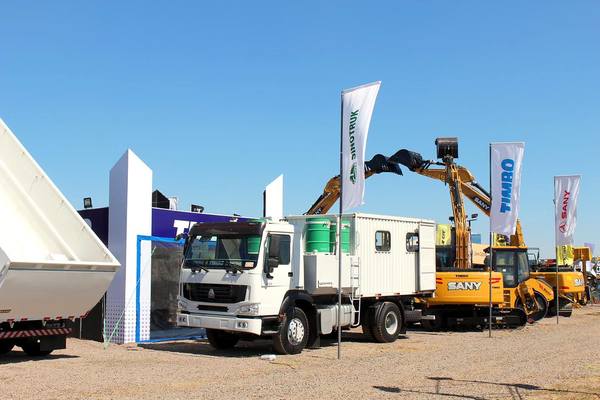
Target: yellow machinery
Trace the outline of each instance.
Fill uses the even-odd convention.
[[[439,282],[435,300],[427,300],[428,309],[436,308],[438,314],[455,314],[456,294],[445,290],[445,274],[454,274],[453,278],[474,279],[475,276],[488,274],[484,270],[488,265],[473,266],[469,255],[471,250],[470,241],[470,229],[467,225],[467,218],[463,202],[463,196],[469,199],[484,213],[489,216],[491,205],[491,195],[479,185],[468,169],[458,165],[454,161],[458,156],[458,143],[456,138],[438,138],[436,142],[438,158],[443,162],[424,161],[420,154],[402,149],[389,159],[404,165],[414,172],[424,176],[444,182],[449,188],[453,213],[455,258],[451,260],[451,265],[439,265],[437,276],[442,278]],[[497,292],[492,294],[492,304],[498,307],[498,312],[503,310],[522,309],[530,322],[544,318],[554,298],[552,287],[545,281],[530,277],[527,249],[524,242],[520,223],[518,223],[515,234],[506,240],[505,245],[492,245],[492,267],[494,272],[501,274],[502,285],[491,285]],[[480,290],[470,297],[465,306],[478,308],[487,307],[489,300],[489,291]],[[444,272],[450,268],[453,272]],[[443,318],[438,324],[444,324]]]
[[[556,272],[556,263],[543,265],[539,261],[539,251],[536,249],[530,249],[530,261],[533,271],[531,275],[545,280],[555,288],[558,286],[559,290],[559,311],[561,316],[571,317],[573,306],[582,306],[587,304],[591,298],[591,286],[585,277],[591,276],[586,272],[587,262],[592,260],[591,251],[588,247],[581,247],[565,246],[573,257],[563,257],[563,259],[569,258],[571,261],[559,261],[558,274]],[[575,264],[581,262],[581,269],[576,271]],[[555,303],[551,306],[551,311],[555,316]],[[556,251],[562,251],[559,247]]]
[[[447,242],[460,242],[459,246],[453,245],[440,246],[438,258],[455,258],[457,253],[461,268],[441,268],[436,274],[436,293],[435,297],[427,299],[425,303],[418,304],[417,308],[426,305],[424,312],[427,316],[421,321],[424,326],[431,329],[442,329],[447,326],[466,325],[483,327],[487,325],[489,317],[489,294],[490,274],[482,269],[474,270],[469,268],[471,258],[469,241],[470,235],[467,225],[466,216],[462,202],[461,188],[458,184],[451,187],[457,195],[453,195],[455,229],[451,235],[454,239]],[[510,326],[519,326],[524,324],[526,320],[525,314],[522,310],[506,306],[504,291],[503,276],[501,272],[493,272],[491,281],[492,287],[493,323],[497,325]],[[325,214],[332,207],[339,197],[339,176],[335,176],[329,180],[322,194],[305,214]],[[367,178],[381,172],[390,172],[401,174],[400,168],[396,162],[378,154],[370,161],[365,164],[365,174]],[[462,234],[457,235],[456,225]],[[452,181],[457,183],[457,178]]]

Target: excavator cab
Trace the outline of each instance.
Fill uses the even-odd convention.
[[[528,258],[526,249],[511,249],[497,248],[493,250],[492,262],[493,270],[503,274],[503,279],[504,287],[509,288],[515,288],[521,283],[529,279],[530,274]]]

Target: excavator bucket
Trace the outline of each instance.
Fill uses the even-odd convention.
[[[401,149],[389,158],[389,161],[395,163],[404,165],[412,171],[424,167],[427,163],[419,153],[413,152],[405,149]]]
[[[435,140],[435,144],[437,148],[437,159],[444,159],[445,157],[458,158],[458,137],[440,137]]]
[[[388,172],[397,174],[402,175],[401,167],[397,163],[392,161],[387,157],[381,154],[377,154],[370,160],[365,162],[365,172],[371,171],[376,174],[384,172]]]

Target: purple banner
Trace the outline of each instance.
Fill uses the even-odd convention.
[[[186,212],[156,208],[152,208],[152,236],[171,238],[175,238],[178,234],[187,233],[192,226],[196,223],[205,222],[228,222],[234,220],[241,221],[245,221],[249,218],[233,216]]]

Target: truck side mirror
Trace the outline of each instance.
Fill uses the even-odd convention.
[[[184,240],[184,255],[187,250],[187,248],[189,244],[189,238],[190,240],[188,233],[179,233],[175,238],[176,241],[179,242],[182,240]]]

